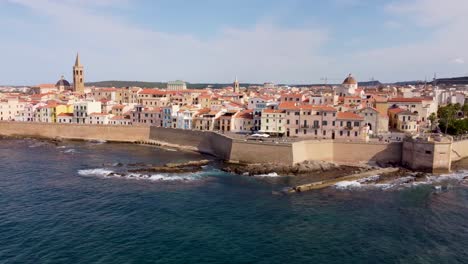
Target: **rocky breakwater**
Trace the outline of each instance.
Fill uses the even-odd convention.
[[[142,174],[161,173],[184,173],[197,172],[201,170],[203,166],[207,165],[211,162],[208,160],[201,160],[197,161],[191,161],[183,163],[168,163],[162,166],[157,166],[142,164],[129,164],[129,166],[134,166],[139,168],[132,169],[128,169],[128,173],[138,173]]]
[[[227,164],[223,169],[224,171],[237,174],[244,175],[255,176],[259,175],[276,174],[286,176],[296,176],[295,179],[298,183],[313,180],[321,180],[340,177],[341,176],[356,173],[365,172],[374,169],[373,167],[362,165],[357,165],[353,166],[349,165],[340,165],[336,163],[321,161],[305,161],[292,165],[286,165],[273,163],[259,164]]]

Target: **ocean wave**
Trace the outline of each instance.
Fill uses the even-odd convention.
[[[385,190],[406,188],[415,187],[423,185],[433,185],[436,190],[440,189],[441,184],[458,183],[465,182],[468,178],[468,171],[462,171],[455,173],[451,174],[439,175],[434,175],[428,176],[424,179],[416,179],[416,177],[410,175],[405,177],[398,178],[384,183],[374,183],[381,178],[377,175],[353,181],[343,181],[339,182],[334,185],[335,188],[340,190],[363,189],[378,189]]]
[[[68,150],[64,150],[63,153],[69,154],[73,154],[77,152],[75,149],[66,149]]]
[[[177,181],[182,182],[193,181],[197,181],[206,177],[203,173],[196,173],[174,174],[146,174],[130,173],[126,173],[116,172],[112,170],[104,168],[98,168],[96,169],[89,169],[79,170],[78,174],[82,176],[91,176],[105,178],[116,178],[134,180],[144,180],[156,182],[164,182]]]
[[[281,176],[277,174],[279,173],[274,172],[266,174],[254,175],[254,177],[270,177],[272,178],[277,177],[281,177]]]

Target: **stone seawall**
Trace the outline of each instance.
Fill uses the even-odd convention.
[[[154,140],[181,146],[187,146],[200,152],[212,155],[224,160],[243,163],[276,163],[289,165],[307,160],[317,160],[346,163],[366,163],[370,162],[404,164],[411,168],[425,167],[430,168],[450,168],[451,161],[450,152],[454,161],[468,157],[468,140],[456,142],[450,145],[438,144],[430,150],[424,150],[424,155],[417,154],[422,147],[405,143],[381,143],[347,142],[327,140],[307,140],[290,143],[258,142],[229,138],[219,133],[143,126],[126,126],[92,125],[33,123],[11,122],[0,122],[0,135],[7,136],[22,136],[90,140],[100,140],[124,142],[142,142],[148,140]]]
[[[452,154],[451,152],[452,161],[457,161],[462,159],[466,157],[468,157],[468,140],[464,140],[460,141],[457,141],[453,142],[452,147]]]
[[[150,138],[152,140],[162,141],[177,145],[181,145],[195,147],[198,151],[212,155],[224,160],[243,163],[270,163],[293,164],[291,144],[286,144],[262,143],[233,139],[217,133],[208,131],[196,131],[175,129],[156,127],[151,127]]]
[[[150,128],[142,126],[118,126],[96,125],[61,124],[15,122],[14,122],[0,122],[0,135],[7,136],[25,136],[47,138],[61,138],[68,139],[91,140],[101,140],[123,142],[135,142],[148,139],[149,137]]]

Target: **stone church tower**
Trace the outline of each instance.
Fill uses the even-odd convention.
[[[234,92],[236,93],[240,93],[240,84],[237,78],[237,75],[235,81],[233,85],[234,85]]]
[[[73,91],[82,94],[84,94],[84,80],[83,67],[80,62],[79,55],[80,54],[77,54],[75,64],[73,68]]]

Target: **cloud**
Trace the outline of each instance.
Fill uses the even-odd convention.
[[[453,63],[453,58],[461,58],[468,57],[468,50],[466,46],[468,39],[466,32],[466,26],[468,22],[468,17],[464,14],[468,8],[468,0],[446,0],[443,4],[438,0],[400,0],[387,5],[384,9],[397,21],[408,21],[427,32],[426,35],[415,41],[407,41],[403,39],[394,44],[375,48],[350,54],[348,61],[358,62],[358,71],[364,72],[372,68],[376,77],[385,76],[397,76],[401,79],[421,79],[425,75],[437,72],[441,75],[453,76],[461,73],[455,63]]]
[[[55,34],[65,36],[54,43],[43,44],[42,49],[53,49],[55,54],[61,54],[62,58],[72,58],[67,63],[73,62],[74,51],[80,51],[82,61],[87,67],[87,80],[118,79],[163,80],[184,79],[192,82],[207,81],[229,81],[236,75],[245,80],[258,82],[267,80],[292,82],[301,81],[311,81],[304,78],[314,71],[318,71],[323,63],[327,63],[327,59],[320,56],[319,51],[327,42],[329,38],[327,31],[315,28],[284,28],[270,23],[259,23],[248,28],[222,28],[215,37],[205,39],[189,34],[173,34],[133,25],[114,16],[93,12],[89,10],[103,7],[89,0],[68,0],[64,1],[42,0],[9,0],[10,2],[31,10],[40,16],[46,16],[52,24],[43,27],[45,34],[52,39]],[[116,0],[106,0],[105,5],[119,5],[128,3]],[[45,66],[50,62],[44,61]]]
[[[458,64],[465,64],[465,60],[462,58],[456,58],[452,60],[453,63]]]
[[[399,29],[403,26],[402,25],[400,22],[392,20],[389,20],[384,22],[384,27],[388,29]]]

